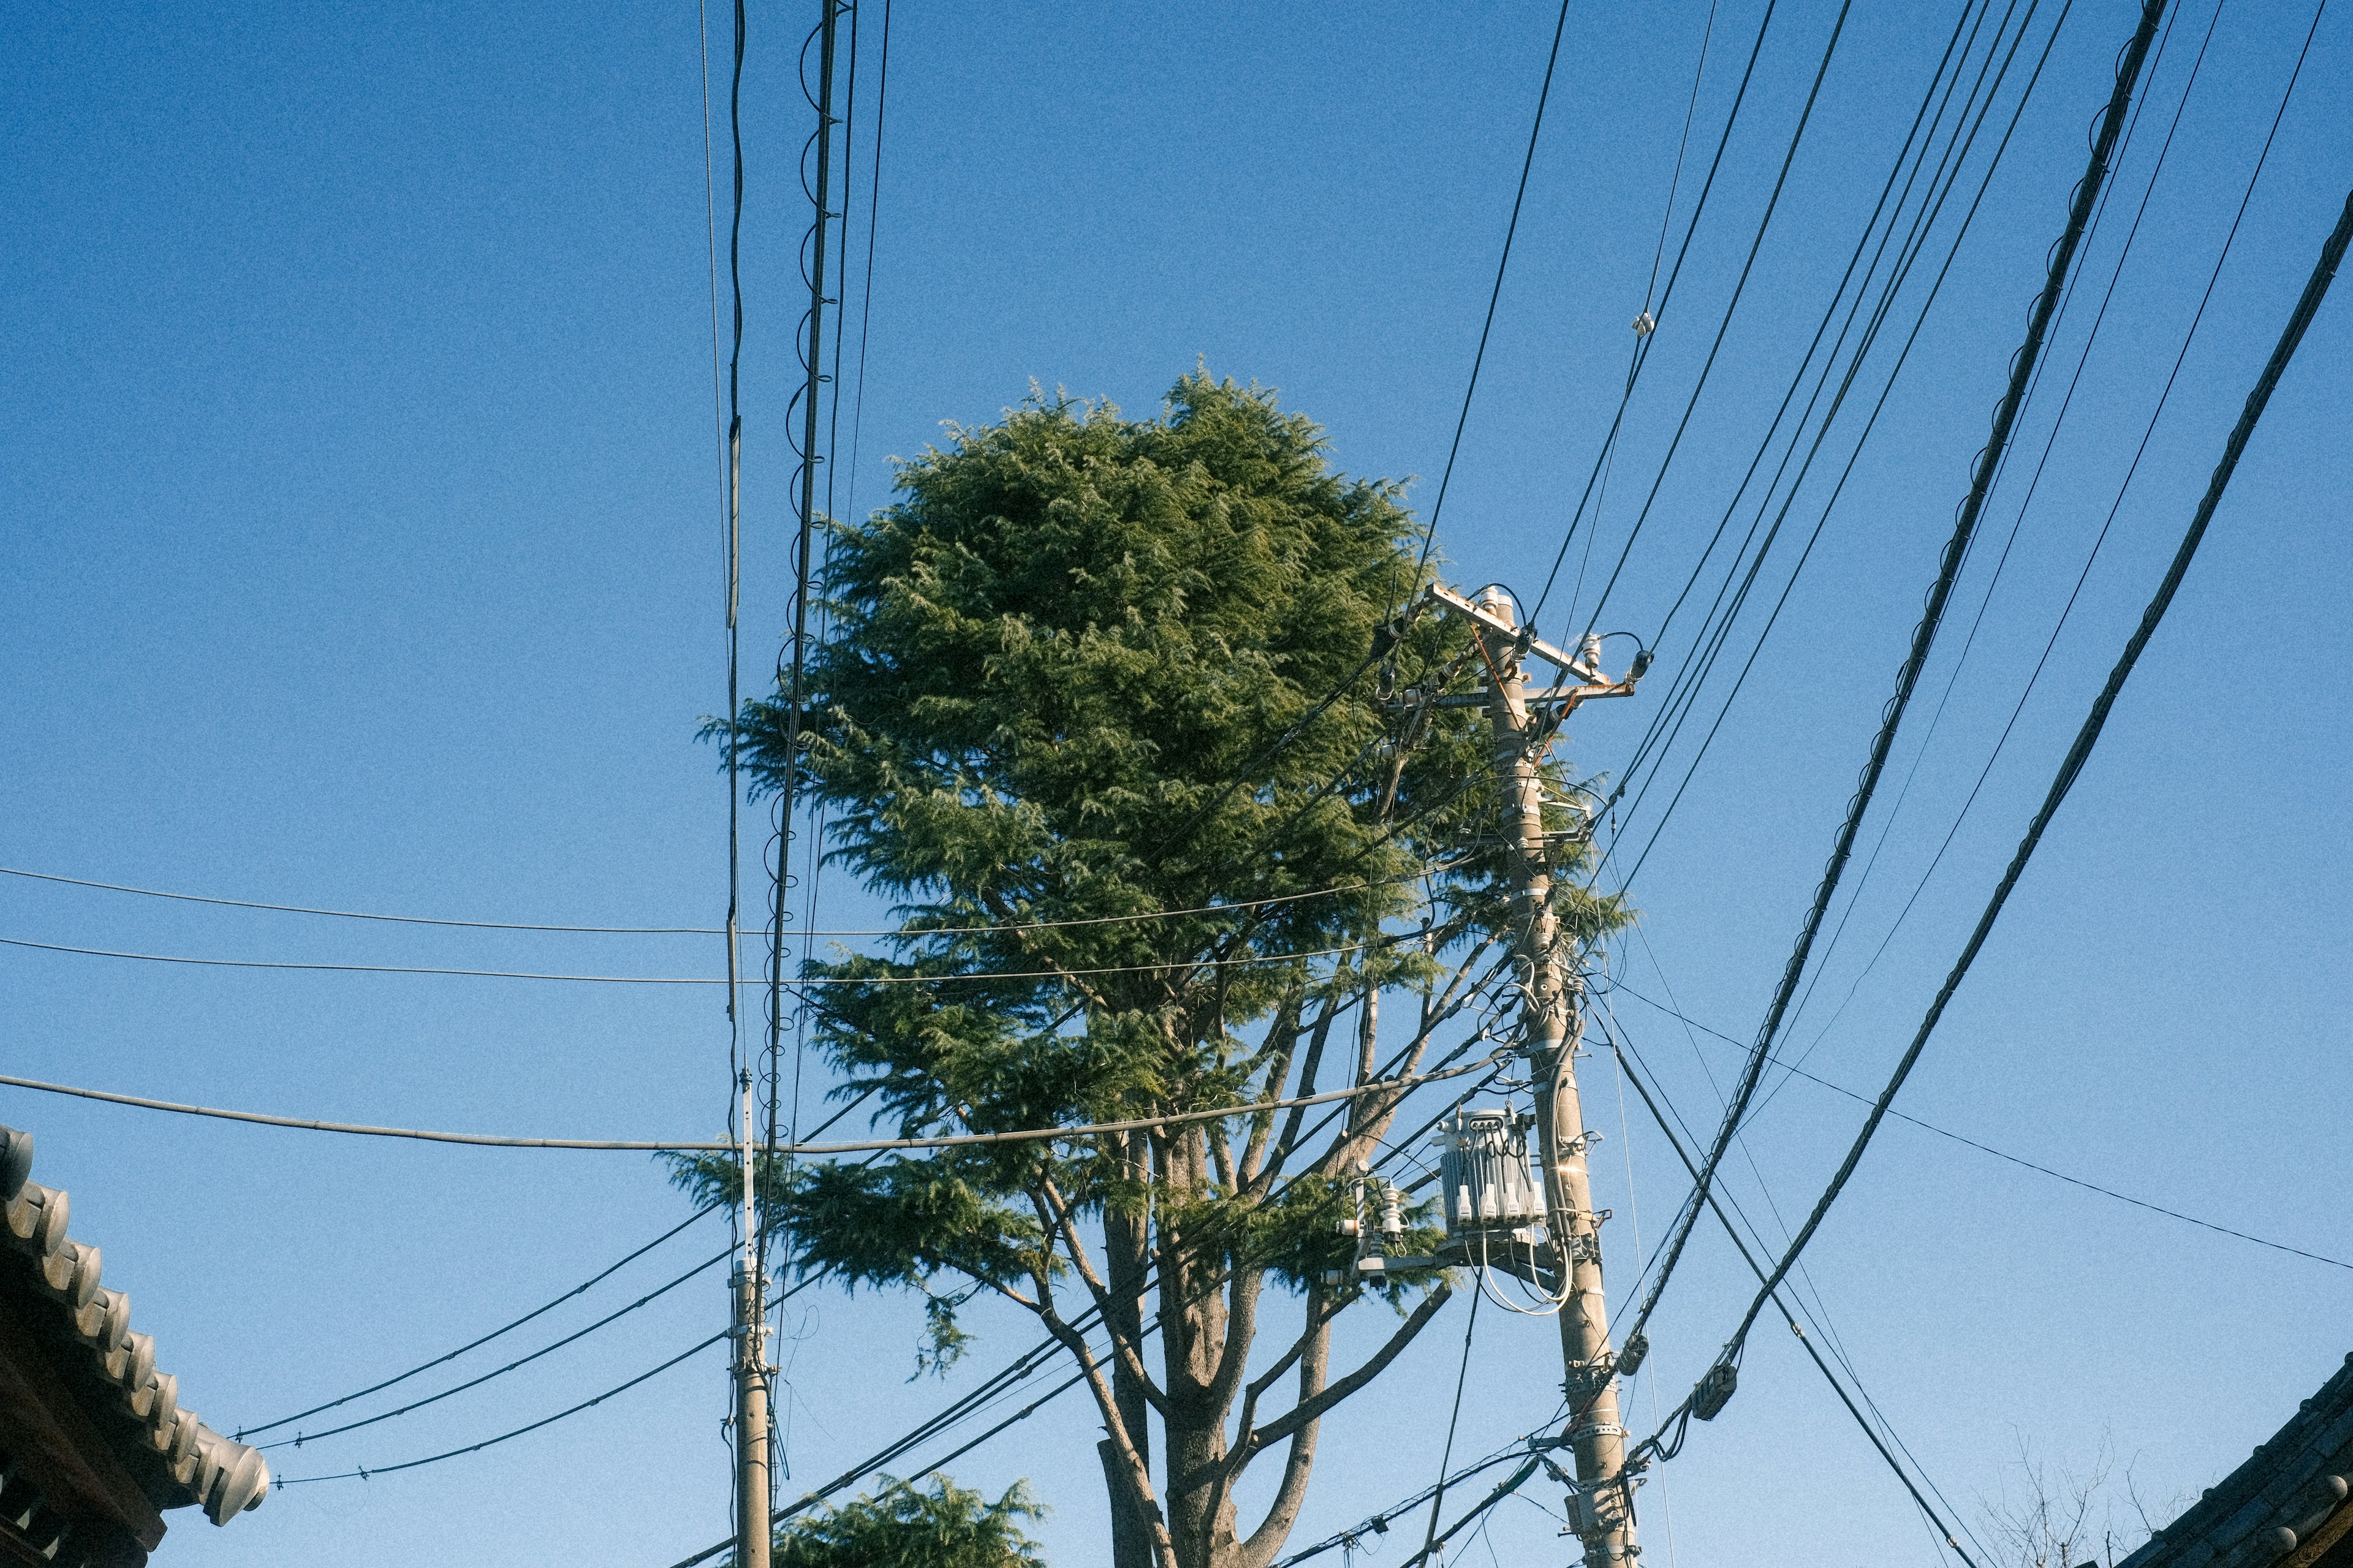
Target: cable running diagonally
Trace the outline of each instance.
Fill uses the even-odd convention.
[[[2353,192],[2349,195],[2289,320],[2249,395],[2168,569],[2074,739],[2025,835],[1902,1059],[1809,1218],[1766,1284],[1768,1290],[1783,1279],[1839,1196],[1986,941],[2050,824],[2096,746],[2113,706],[2179,588],[2248,442],[2331,283],[2353,236]],[[1761,1293],[1749,1307],[1725,1352],[1735,1353],[1766,1300]]]
[[[574,1300],[633,1261],[670,1240],[719,1205],[713,1203],[698,1209],[685,1220],[569,1290],[514,1320],[452,1351],[363,1389],[271,1422],[237,1429],[234,1435],[238,1440],[275,1429],[389,1388],[429,1370],[443,1365],[526,1324],[567,1301]]]
[[[1830,858],[1744,1070],[1675,1226],[1664,1264],[1638,1315],[1634,1331],[1640,1331],[1673,1272],[1714,1179],[1759,1082],[1767,1058],[1876,788],[1894,738],[1942,621],[1966,549],[1976,529],[1996,467],[2005,450],[2048,329],[2101,187],[2167,0],[2145,0],[2137,28],[2117,68],[2107,109],[2085,173],[2077,184],[2065,226],[2048,262],[2046,279],[1993,420],[1992,435],[1977,458],[1976,469],[1889,701]]]

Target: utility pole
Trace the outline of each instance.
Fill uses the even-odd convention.
[[[1522,992],[1522,1046],[1533,1081],[1549,1237],[1566,1298],[1558,1313],[1577,1490],[1571,1514],[1589,1568],[1629,1568],[1637,1552],[1630,1486],[1624,1474],[1625,1430],[1620,1421],[1615,1358],[1609,1342],[1598,1217],[1593,1209],[1575,1063],[1582,1031],[1580,978],[1564,952],[1551,901],[1552,883],[1544,822],[1540,753],[1556,725],[1546,710],[1566,711],[1587,699],[1630,695],[1650,660],[1641,654],[1626,679],[1611,682],[1598,669],[1599,640],[1588,637],[1577,658],[1563,653],[1517,626],[1513,598],[1500,587],[1483,590],[1475,603],[1433,584],[1430,600],[1470,623],[1484,651],[1486,706],[1502,792],[1503,836],[1511,850],[1516,951]],[[1532,692],[1523,663],[1531,652],[1558,668],[1562,684]]]
[[[765,1350],[766,1328],[754,1189],[753,1076],[748,1068],[740,1072],[743,1254],[733,1280],[737,1462],[736,1489],[737,1515],[733,1568],[769,1568],[771,1557],[769,1388]]]

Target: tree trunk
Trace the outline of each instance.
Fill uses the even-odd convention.
[[[1145,1215],[1113,1209],[1103,1215],[1108,1285],[1112,1300],[1104,1317],[1110,1333],[1140,1352],[1143,1344],[1144,1292],[1148,1268],[1149,1222]],[[1154,1568],[1147,1524],[1123,1467],[1116,1462],[1108,1438],[1101,1447],[1110,1491],[1113,1549],[1111,1568]],[[1111,1368],[1116,1411],[1136,1451],[1148,1468],[1151,1458],[1148,1405],[1145,1393],[1124,1360],[1114,1356]],[[1119,1142],[1123,1174],[1141,1186],[1147,1176],[1145,1133],[1138,1131],[1124,1135]]]

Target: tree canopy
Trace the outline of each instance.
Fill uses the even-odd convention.
[[[993,1503],[983,1494],[940,1479],[927,1488],[896,1485],[886,1480],[879,1492],[791,1522],[775,1534],[774,1568],[1044,1568],[1044,1562],[1019,1526],[1043,1514],[1018,1483]]]
[[[1476,683],[1478,649],[1461,626],[1415,613],[1418,534],[1396,484],[1334,474],[1319,428],[1260,387],[1184,376],[1156,419],[1129,420],[1109,405],[1041,396],[902,466],[893,506],[830,526],[824,595],[833,630],[814,651],[801,704],[781,690],[741,714],[741,760],[768,790],[797,765],[799,798],[823,811],[828,858],[899,901],[902,931],[883,953],[842,953],[809,963],[812,1036],[851,1096],[869,1095],[902,1137],[1083,1125],[1272,1101],[1340,1086],[1366,1091],[1335,1107],[763,1171],[760,1187],[801,1275],[923,1292],[934,1330],[925,1362],[944,1365],[964,1347],[957,1307],[984,1291],[1032,1311],[1084,1371],[1103,1422],[1119,1568],[1265,1568],[1299,1512],[1322,1414],[1376,1375],[1442,1306],[1451,1284],[1436,1268],[1356,1279],[1338,1225],[1352,1181],[1377,1161],[1416,1072],[1490,1055],[1511,1006],[1509,879],[1495,832],[1493,748],[1479,713],[1436,699]],[[1345,1374],[1329,1365],[1333,1320],[1371,1295],[1404,1315],[1382,1350]],[[1246,1532],[1235,1516],[1234,1482],[1253,1458],[1280,1448],[1284,1468],[1269,1512]],[[1271,1287],[1301,1302],[1288,1346],[1245,1381]],[[1565,931],[1598,938],[1617,914],[1566,877],[1555,883]],[[725,1156],[684,1163],[681,1181],[717,1194],[733,1180]],[[1282,1378],[1296,1381],[1287,1410],[1261,1409]],[[1581,862],[1582,843],[1559,834],[1558,869]],[[1385,992],[1410,1004],[1381,1024]]]

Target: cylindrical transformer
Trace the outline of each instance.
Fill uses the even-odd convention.
[[[1541,1222],[1545,1216],[1543,1194],[1533,1172],[1527,1131],[1518,1115],[1504,1110],[1459,1110],[1443,1124],[1440,1168],[1447,1235],[1453,1241],[1514,1231]]]

